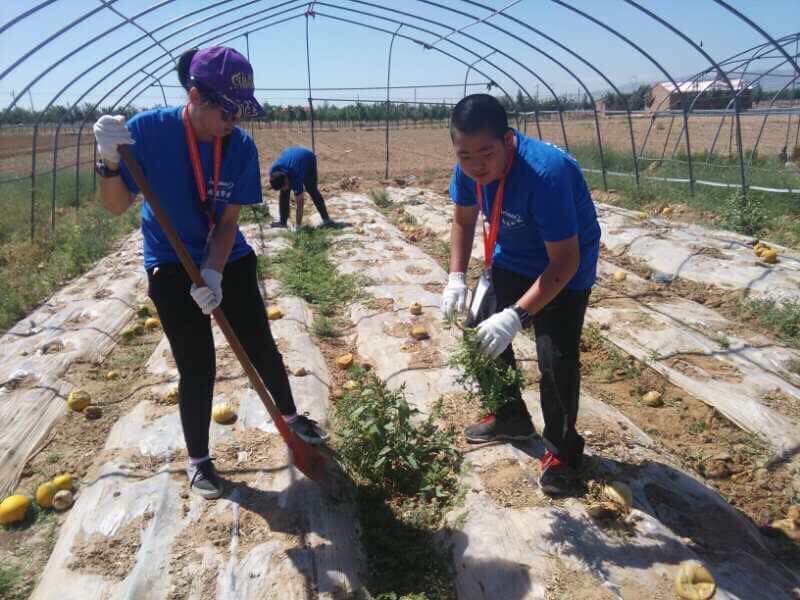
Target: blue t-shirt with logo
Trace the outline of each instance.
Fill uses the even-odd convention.
[[[504,269],[537,279],[550,262],[543,242],[558,242],[578,235],[580,251],[580,262],[578,270],[566,287],[570,289],[589,289],[595,281],[599,253],[600,229],[592,199],[578,164],[573,157],[557,147],[516,132],[517,146],[513,166],[506,178],[500,227],[492,263]],[[456,165],[449,190],[455,204],[466,207],[475,206],[477,202],[476,183]],[[484,215],[491,215],[498,181],[483,187]]]
[[[184,129],[181,106],[155,109],[139,113],[126,123],[135,143],[131,148],[151,186],[195,263],[201,265],[207,254],[206,242],[209,231],[208,217],[201,206]],[[214,207],[217,222],[228,203],[242,205],[262,203],[261,183],[257,149],[251,138],[238,127],[223,141],[223,156],[217,194]],[[149,203],[144,201],[141,210],[145,268],[149,269],[161,264],[178,263],[179,259],[157,221]],[[197,142],[209,201],[213,195],[213,143]],[[253,251],[238,230],[228,261],[235,261]],[[140,192],[127,168],[122,165],[122,177],[128,189],[135,193]]]
[[[316,159],[314,154],[311,150],[301,147],[289,147],[282,152],[271,166],[270,175],[279,170],[286,172],[289,177],[292,191],[296,194],[302,193],[304,188],[304,183],[306,175]]]

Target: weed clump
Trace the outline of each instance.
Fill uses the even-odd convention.
[[[512,395],[523,383],[523,377],[520,371],[510,366],[506,366],[496,359],[487,356],[480,352],[477,337],[477,330],[471,329],[465,329],[461,343],[457,345],[450,355],[448,365],[460,371],[456,381],[465,386],[469,399],[478,401],[484,414],[495,414],[500,407],[505,404]]]

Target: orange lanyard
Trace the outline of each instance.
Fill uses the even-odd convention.
[[[508,152],[506,168],[496,190],[494,202],[492,207],[490,224],[487,225],[485,212],[484,211],[482,186],[476,183],[478,203],[483,216],[482,228],[484,247],[484,261],[486,267],[490,267],[492,263],[493,255],[496,244],[499,231],[500,219],[504,193],[505,180],[512,167],[515,153],[515,148]]]
[[[214,228],[214,202],[217,196],[222,160],[222,138],[214,137],[213,156],[213,198],[206,207],[207,195],[206,185],[196,138],[189,116],[188,104],[184,107],[182,118],[186,134],[186,138],[193,169],[195,180],[199,195],[201,206],[206,214],[209,222],[209,230]]]

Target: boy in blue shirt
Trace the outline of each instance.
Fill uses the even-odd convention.
[[[335,223],[330,218],[327,212],[324,200],[318,188],[317,158],[311,150],[301,147],[289,147],[282,152],[272,165],[270,169],[270,185],[273,190],[279,190],[279,221],[273,223],[272,227],[287,227],[289,215],[289,207],[290,191],[294,193],[297,205],[296,220],[296,227],[300,227],[302,222],[304,199],[304,187],[307,191],[322,219],[322,227],[334,227]]]
[[[506,112],[497,99],[484,93],[464,97],[455,107],[451,118],[451,137],[458,160],[449,189],[455,208],[451,237],[450,275],[442,297],[442,310],[447,319],[466,308],[467,290],[464,275],[469,261],[479,209],[490,216],[496,203],[501,202],[496,228],[487,235],[492,279],[498,311],[478,324],[481,351],[515,368],[516,364],[511,343],[515,335],[528,326],[534,326],[540,377],[540,396],[545,425],[543,436],[547,449],[541,463],[540,486],[545,493],[562,494],[570,491],[583,454],[584,441],[575,428],[579,402],[580,380],[579,346],[585,311],[595,278],[599,251],[600,229],[591,197],[577,162],[558,147],[532,139],[509,127]],[[465,429],[466,440],[474,443],[529,439],[536,433],[518,388],[502,409]]]

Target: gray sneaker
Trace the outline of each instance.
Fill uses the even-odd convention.
[[[328,434],[319,426],[317,422],[304,415],[298,415],[296,419],[287,425],[300,439],[311,445],[318,445],[322,443],[328,438]]]
[[[219,477],[213,464],[211,458],[196,465],[191,465],[187,466],[187,475],[189,479],[190,487],[190,491],[195,494],[207,499],[215,499],[220,497],[223,492],[223,480]]]
[[[464,435],[469,443],[484,443],[498,441],[524,441],[534,438],[537,434],[529,416],[507,417],[499,417],[490,414],[484,417],[480,421],[465,428]]]

